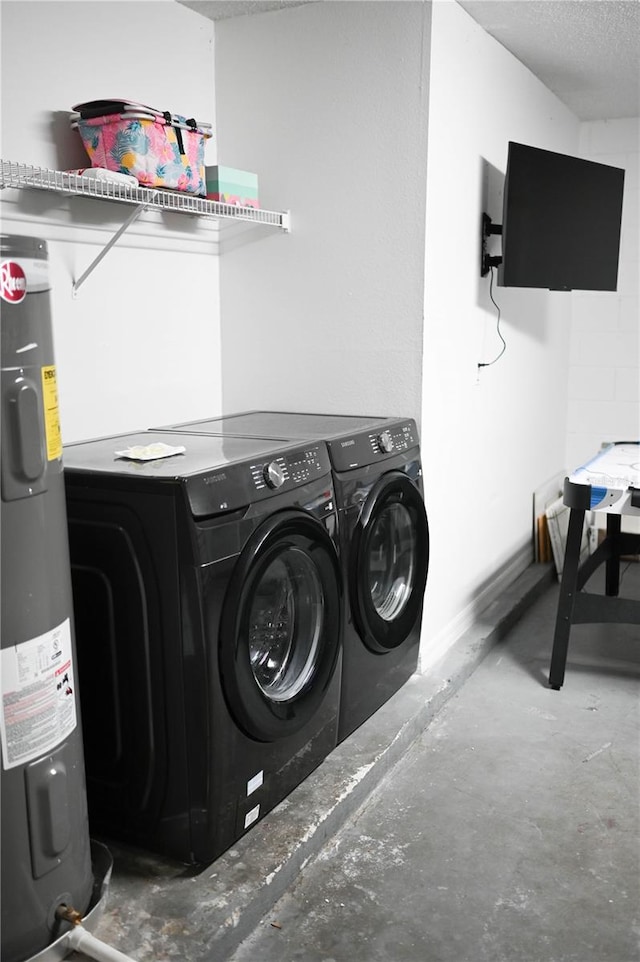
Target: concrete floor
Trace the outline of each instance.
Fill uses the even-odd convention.
[[[545,686],[557,592],[554,588],[542,596],[503,642],[496,646],[355,816],[330,841],[232,958],[233,962],[522,962],[627,962],[640,959],[639,764],[638,742],[640,644],[638,626],[581,626],[573,628],[567,677],[560,693]],[[625,575],[625,594],[633,580],[635,597],[640,597],[640,565],[635,565]]]
[[[196,874],[175,863],[111,846],[115,864],[106,908],[94,934],[139,962],[522,962],[640,962],[639,730],[640,628],[629,625],[574,625],[564,687],[559,692],[548,689],[547,678],[558,591],[549,571],[535,565],[479,619],[477,628],[426,676],[415,676],[391,701],[339,747],[317,771],[215,863]],[[640,599],[640,564],[631,564],[625,573],[621,594]]]

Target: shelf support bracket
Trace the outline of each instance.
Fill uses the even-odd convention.
[[[72,289],[73,297],[76,297],[81,286],[126,230],[131,226],[150,204],[153,199],[151,197],[148,201],[136,207],[131,214],[88,267],[82,274],[78,280],[73,283]]]

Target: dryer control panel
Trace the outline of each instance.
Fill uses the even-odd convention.
[[[346,471],[377,462],[417,447],[419,443],[417,428],[414,420],[407,419],[394,422],[387,422],[377,430],[371,430],[337,438],[328,442],[333,468],[337,471]]]

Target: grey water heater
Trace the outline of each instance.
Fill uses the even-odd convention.
[[[22,962],[46,948],[59,934],[56,910],[62,903],[84,913],[90,902],[93,884],[75,653],[71,583],[56,376],[51,319],[49,269],[46,243],[32,238],[0,235],[1,429],[1,669],[2,705],[0,725],[2,760],[1,785],[1,962]]]

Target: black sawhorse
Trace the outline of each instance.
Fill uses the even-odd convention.
[[[570,516],[553,645],[548,685],[556,691],[563,685],[571,625],[581,623],[621,623],[640,624],[640,601],[618,597],[620,576],[620,555],[640,553],[640,535],[622,533],[620,514],[608,513],[606,537],[593,554],[580,565],[580,552],[585,512],[590,509],[590,492],[588,486],[572,484],[567,478],[564,491],[564,504],[570,506]],[[603,562],[605,566],[605,595],[584,591],[584,585]]]

